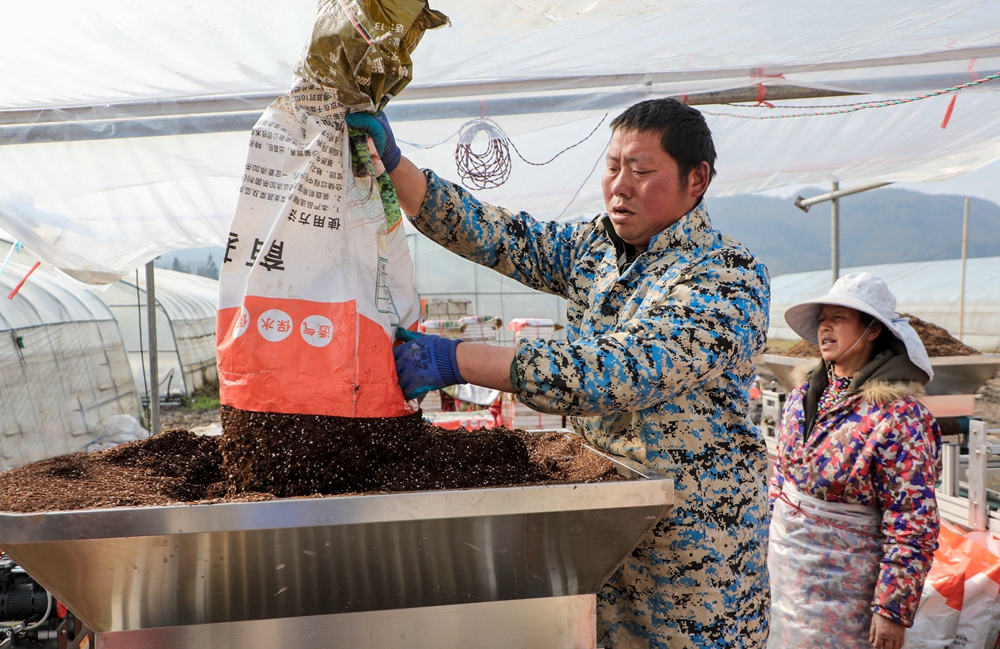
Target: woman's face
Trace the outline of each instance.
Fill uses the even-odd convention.
[[[852,308],[835,305],[824,305],[820,314],[817,336],[821,354],[825,362],[833,362],[842,367],[854,367],[859,369],[871,359],[874,342],[882,328],[873,323],[869,328],[862,321],[860,312]],[[863,336],[864,340],[859,340]]]

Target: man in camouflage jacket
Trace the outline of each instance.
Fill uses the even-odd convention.
[[[587,223],[549,223],[480,202],[460,187],[403,160],[389,171],[403,207],[421,232],[454,252],[536,289],[567,298],[567,341],[523,340],[513,349],[422,338],[397,348],[397,368],[407,396],[457,380],[514,392],[520,401],[539,411],[572,416],[574,427],[599,449],[637,461],[674,479],[675,507],[614,574],[598,596],[598,641],[606,647],[764,647],[768,633],[769,587],[766,560],[769,510],[763,477],[767,454],[761,437],[748,420],[748,389],[755,372],[753,359],[764,347],[768,323],[769,281],[765,267],[737,242],[713,229],[701,197],[714,172],[715,155],[707,125],[699,112],[672,100],[653,100],[635,105],[615,120],[603,184],[608,213]],[[431,377],[418,368],[429,366],[440,371]]]

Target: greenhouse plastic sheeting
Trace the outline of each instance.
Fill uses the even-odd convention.
[[[17,348],[7,340],[0,349],[0,471],[54,456],[86,451],[89,445],[97,441],[102,424],[113,416],[125,414],[139,416],[139,403],[115,323],[111,321],[79,321],[72,323],[54,324],[18,330],[24,348]]]
[[[157,339],[158,393],[162,396],[189,395],[205,383],[217,381],[215,329],[218,280],[157,268],[155,272]],[[139,272],[137,281],[133,273],[104,290],[98,289],[93,293],[106,304],[117,320],[137,390],[145,396],[151,391],[148,375],[149,359],[148,323],[145,273]]]
[[[961,284],[961,260],[942,260],[910,263],[875,265],[840,269],[840,276],[855,272],[869,272],[884,279],[897,299],[897,311],[908,313],[943,327],[956,337],[959,332],[959,300]],[[963,335],[964,342],[984,352],[1000,352],[1000,257],[967,259]],[[794,340],[799,338],[785,323],[784,312],[793,305],[822,295],[828,291],[831,283],[830,270],[781,275],[773,278],[769,338]]]
[[[116,415],[139,415],[139,403],[117,325],[107,307],[87,290],[70,288],[42,268],[34,272],[13,300],[0,299],[0,381],[0,470],[62,454],[84,451],[102,435],[102,425]],[[0,289],[5,297],[28,270],[28,266],[11,263],[0,278]]]
[[[906,76],[923,72],[927,54],[999,46],[997,4],[978,0],[886,0],[845,0],[834,3],[805,3],[794,0],[561,0],[430,0],[430,6],[450,17],[453,27],[428,32],[414,54],[414,81],[407,93],[434,84],[459,84],[488,81],[541,82],[543,90],[559,90],[582,84],[566,78],[585,77],[593,87],[601,75],[649,75],[679,92],[724,89],[782,75],[785,82],[877,92],[885,90],[887,69],[867,62],[884,58],[897,65],[908,56]],[[49,3],[20,3],[5,7],[0,54],[5,76],[0,92],[0,109],[94,106],[139,101],[281,93],[290,85],[293,67],[313,31],[317,0],[188,0],[180,3],[149,0],[59,0]],[[960,53],[951,59],[965,72],[969,60]]]
[[[414,54],[414,81],[387,108],[398,137],[408,157],[456,179],[453,155],[457,130],[464,122],[485,116],[496,120],[527,159],[540,163],[587,136],[605,118],[592,137],[546,166],[528,166],[515,156],[510,181],[479,196],[548,219],[593,214],[602,208],[598,184],[610,118],[631,103],[646,98],[739,88],[761,83],[869,93],[861,96],[778,102],[774,106],[827,106],[914,95],[1000,72],[1000,4],[969,0],[813,3],[728,1],[538,0],[465,2],[447,0],[430,4],[451,18],[453,26],[428,32]],[[91,0],[6,8],[0,62],[6,73],[0,92],[0,225],[49,261],[84,281],[104,283],[167,250],[223,243],[236,199],[249,129],[266,104],[291,86],[293,65],[312,31],[315,1],[222,0],[164,3]],[[1000,112],[994,110],[999,80],[958,93],[950,123],[941,127],[951,96],[841,115],[768,120],[740,119],[712,112],[764,116],[792,112],[788,108],[703,106],[717,140],[719,175],[709,192],[720,196],[811,182],[923,181],[947,178],[1000,159]]]

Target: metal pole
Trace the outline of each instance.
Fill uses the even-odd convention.
[[[158,353],[156,330],[156,310],[154,274],[154,263],[151,259],[145,266],[146,276],[147,317],[148,327],[149,375],[151,388],[150,397],[150,435],[157,435],[160,431],[160,411],[158,371],[157,357]]]
[[[986,422],[975,419],[970,419],[968,445],[969,449],[968,488],[968,500],[969,504],[968,525],[974,530],[988,530],[989,516],[986,494],[986,477],[988,457],[987,446],[987,427]]]
[[[799,195],[793,204],[808,213],[810,207],[818,203],[859,193],[886,186],[892,184],[891,182],[874,182],[856,186],[851,188],[830,192],[807,199]]]
[[[943,444],[941,448],[942,454],[942,465],[941,484],[939,493],[945,495],[954,497],[959,495],[959,488],[960,446],[957,444]]]
[[[964,331],[964,299],[966,272],[968,237],[969,214],[970,200],[967,196],[964,202],[963,230],[962,243],[961,278],[960,283],[959,310],[959,317],[958,338],[962,342]]]
[[[835,196],[831,201],[831,255],[832,283],[835,283],[839,278],[839,197]],[[832,182],[832,192],[835,193],[839,191],[839,182]]]

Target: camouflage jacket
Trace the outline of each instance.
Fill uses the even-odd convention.
[[[536,289],[567,298],[567,342],[534,339],[519,341],[512,373],[518,399],[536,410],[574,416],[574,425],[590,442],[611,453],[632,459],[674,478],[676,504],[671,512],[612,579],[602,596],[602,623],[604,644],[672,641],[671,646],[760,646],[766,637],[769,596],[766,567],[768,508],[763,476],[767,453],[761,437],[748,420],[748,388],[755,373],[754,358],[764,347],[768,325],[769,281],[765,267],[737,242],[712,229],[703,203],[651,240],[647,250],[631,260],[606,217],[580,223],[539,222],[527,215],[480,203],[466,191],[426,170],[428,193],[414,226],[447,249]]]

